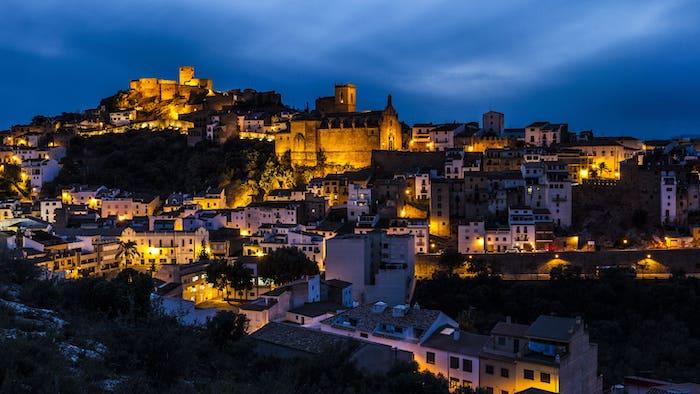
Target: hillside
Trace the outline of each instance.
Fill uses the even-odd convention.
[[[383,376],[362,374],[348,359],[348,349],[334,349],[318,356],[284,360],[256,353],[254,341],[245,336],[236,314],[221,311],[206,327],[181,326],[175,318],[164,315],[150,298],[151,280],[149,276],[127,269],[112,280],[94,279],[60,282],[39,281],[34,276],[32,267],[21,262],[2,259],[0,265],[0,392],[26,393],[79,393],[84,392],[149,393],[161,392],[184,393],[352,393],[447,393],[447,380],[425,373],[417,373],[415,365],[403,365]]]
[[[80,184],[103,185],[131,191],[164,195],[177,191],[190,193],[202,191],[209,187],[226,187],[231,205],[240,205],[252,195],[258,195],[275,187],[290,186],[293,181],[291,166],[281,165],[273,153],[273,143],[256,140],[232,139],[221,145],[203,142],[194,147],[187,146],[186,136],[175,132],[132,131],[121,134],[108,134],[91,137],[77,137],[72,139],[61,171],[52,188],[47,189],[47,195],[55,194],[59,187],[76,183]],[[278,177],[277,185],[271,180]]]

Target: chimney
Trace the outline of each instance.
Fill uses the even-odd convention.
[[[506,323],[510,324],[512,322],[511,320],[511,316],[506,316]]]

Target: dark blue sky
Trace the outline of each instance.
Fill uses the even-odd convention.
[[[653,137],[700,133],[700,1],[692,0],[582,2],[509,0],[505,1],[265,1],[103,0],[1,0],[0,11],[0,129],[29,120],[35,113],[52,114],[95,107],[101,98],[128,87],[128,81],[145,75],[175,79],[178,64],[196,65],[198,76],[213,78],[217,90],[248,87],[282,92],[284,102],[301,108],[319,96],[332,94],[332,83],[351,81],[358,85],[358,108],[371,109],[383,106],[389,92],[403,121],[479,121],[481,113],[491,108],[505,113],[507,127],[519,127],[537,119],[569,123],[574,130],[589,129],[604,135],[626,134]]]

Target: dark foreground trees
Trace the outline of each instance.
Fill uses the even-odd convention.
[[[53,392],[72,393],[95,392],[136,393],[196,393],[200,392],[247,393],[448,393],[448,382],[443,378],[417,372],[415,365],[399,365],[387,375],[376,376],[359,371],[342,349],[332,349],[320,355],[291,359],[285,359],[259,355],[255,351],[255,342],[245,335],[246,320],[244,316],[230,312],[220,312],[203,327],[182,326],[174,317],[161,314],[159,306],[150,302],[150,276],[131,270],[127,270],[114,279],[92,278],[61,282],[44,281],[22,274],[21,286],[10,280],[8,275],[0,276],[0,300],[15,296],[15,301],[30,307],[40,307],[56,311],[66,323],[62,328],[40,327],[41,335],[6,334],[26,330],[30,322],[0,304],[0,392]],[[90,355],[76,354],[70,359],[65,352],[71,346],[93,350]],[[13,270],[0,258],[0,272],[7,273]],[[313,272],[308,263],[304,262],[299,274]]]

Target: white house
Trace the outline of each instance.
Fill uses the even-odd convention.
[[[423,309],[418,306],[398,305],[390,307],[383,302],[360,306],[321,321],[321,330],[327,332],[385,345],[413,353],[414,358],[420,369],[445,376],[454,389],[463,385],[474,387],[479,386],[479,354],[490,337],[463,332],[459,328],[458,323],[440,311]]]

